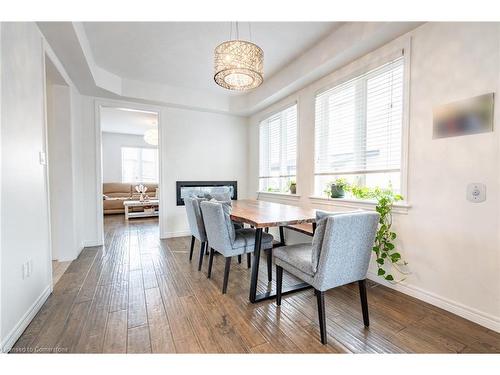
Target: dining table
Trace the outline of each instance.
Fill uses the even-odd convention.
[[[273,245],[273,247],[285,246],[284,227],[294,225],[308,223],[312,223],[314,233],[315,228],[316,210],[314,209],[260,200],[247,199],[233,201],[232,206],[231,219],[236,222],[249,225],[255,229],[254,260],[252,263],[249,299],[251,303],[255,303],[270,299],[275,298],[277,292],[270,290],[263,293],[257,294],[257,290],[260,258],[262,234],[263,230],[267,230],[271,227],[279,227],[279,232],[280,240]],[[292,286],[284,287],[282,291],[282,295],[293,293],[310,288],[310,284],[300,283]]]

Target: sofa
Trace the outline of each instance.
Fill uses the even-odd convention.
[[[135,190],[135,186],[139,185],[139,183],[132,184],[126,183],[103,183],[103,210],[104,214],[117,214],[124,213],[124,209],[123,202],[129,200],[139,200],[140,194]],[[158,184],[152,184],[144,183],[142,184],[147,187],[146,193],[150,199],[158,199]],[[141,210],[143,209],[134,207],[134,210]]]

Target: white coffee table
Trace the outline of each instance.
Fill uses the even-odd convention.
[[[129,221],[129,218],[144,217],[155,217],[159,216],[158,206],[159,206],[159,199],[151,199],[147,201],[132,200],[128,201],[124,201],[125,219]],[[144,207],[147,206],[153,206],[154,210],[153,212],[130,212],[128,207]]]

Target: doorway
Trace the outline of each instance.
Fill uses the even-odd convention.
[[[134,105],[98,104],[97,108],[98,130],[98,140],[100,155],[98,168],[101,172],[98,189],[99,194],[99,218],[102,222],[103,241],[110,226],[121,225],[125,226],[147,224],[149,228],[156,228],[159,237],[159,221],[161,220],[160,187],[161,160],[160,156],[159,117],[159,112],[150,108],[145,108]]]

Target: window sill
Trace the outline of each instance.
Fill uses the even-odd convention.
[[[293,200],[295,201],[300,199],[300,195],[294,194],[285,193],[277,192],[269,192],[257,191],[257,198],[262,197],[274,198],[281,199],[289,200]]]
[[[372,200],[363,200],[348,198],[332,198],[317,196],[309,196],[312,203],[327,205],[336,206],[346,207],[351,208],[358,208],[374,210],[376,205],[376,202]],[[392,212],[399,214],[407,214],[409,209],[411,205],[403,201],[403,202],[394,203]]]

